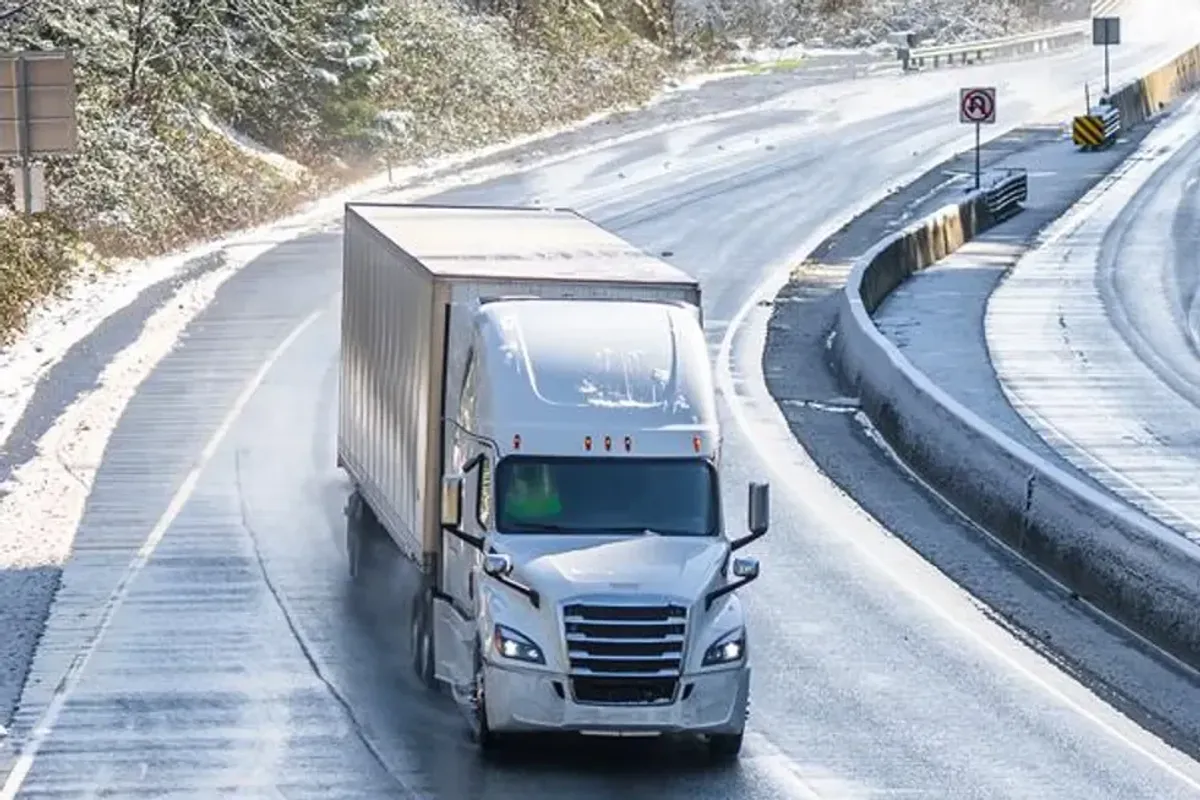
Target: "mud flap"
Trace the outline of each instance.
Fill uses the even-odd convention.
[[[435,597],[433,603],[434,634],[433,639],[435,676],[448,684],[456,696],[468,691],[472,680],[472,644],[474,640],[473,621],[466,619],[444,598]]]

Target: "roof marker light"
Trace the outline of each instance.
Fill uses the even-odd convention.
[[[698,453],[701,451],[702,444],[701,437],[697,436],[693,436],[692,440],[694,451]]]
[[[585,450],[590,451],[592,448],[592,436],[584,436],[584,446]]]
[[[519,450],[521,445],[521,438],[519,434],[515,434],[513,437],[513,443],[512,445],[514,450]]]
[[[607,435],[604,438],[604,447],[606,451],[611,451],[612,443],[611,436]]]
[[[632,447],[632,440],[630,436],[626,435],[624,438],[624,443],[625,451],[627,452],[631,451]]]

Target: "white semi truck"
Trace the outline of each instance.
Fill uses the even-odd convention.
[[[702,734],[716,759],[737,758],[748,711],[750,664],[744,611],[733,592],[758,577],[758,561],[731,554],[767,532],[768,484],[749,484],[748,534],[730,540],[723,524],[719,471],[720,438],[712,373],[701,321],[700,287],[694,279],[569,210],[355,203],[345,211],[338,460],[355,485],[347,505],[350,572],[357,576],[366,537],[384,534],[421,567],[410,626],[414,668],[427,686],[449,688],[485,752],[519,732],[558,731],[605,735]]]

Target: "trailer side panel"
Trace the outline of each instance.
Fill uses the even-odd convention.
[[[423,267],[351,212],[347,214],[343,250],[342,334],[338,445],[341,461],[377,515],[409,558],[422,561],[426,504],[437,499],[427,494],[427,478],[438,466],[430,463],[429,431],[438,416],[433,366],[434,288],[432,277]]]

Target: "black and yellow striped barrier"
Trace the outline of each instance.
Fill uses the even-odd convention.
[[[1116,107],[1101,105],[1090,110],[1089,114],[1074,117],[1072,127],[1072,141],[1083,150],[1095,150],[1105,147],[1113,142],[1120,131],[1120,113]]]

